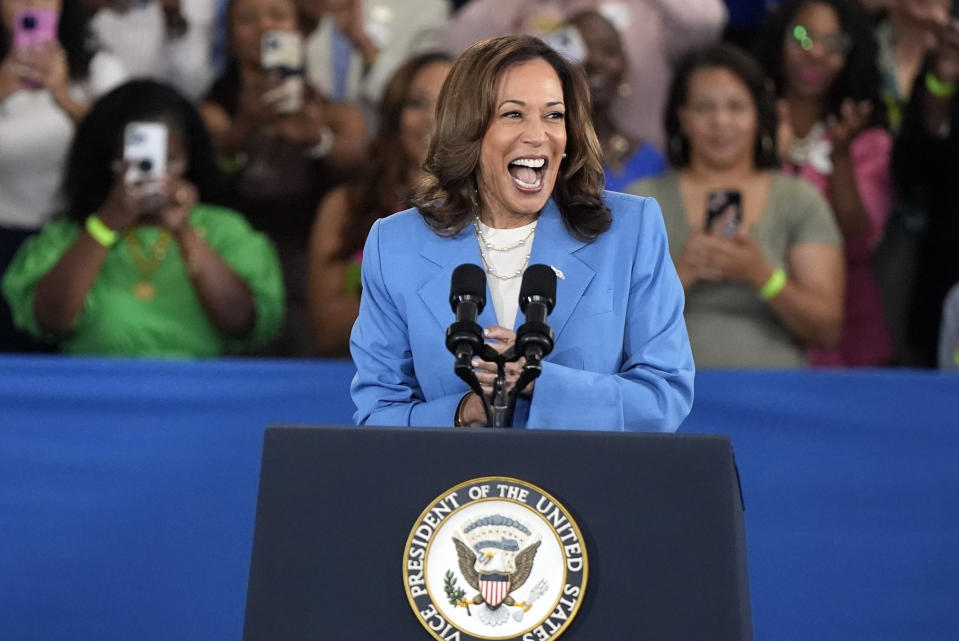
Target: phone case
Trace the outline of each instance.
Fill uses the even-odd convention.
[[[138,183],[151,180],[156,180],[163,176],[166,170],[167,152],[167,129],[164,124],[152,122],[132,122],[126,126],[124,134],[124,146],[123,157],[127,167],[125,178],[128,183]]]
[[[42,45],[57,38],[58,13],[53,9],[25,8],[16,13],[14,20],[13,47],[20,48]]]
[[[264,70],[278,72],[284,76],[302,73],[304,66],[304,55],[302,38],[300,33],[280,31],[269,31],[263,34],[261,46],[261,65]]]
[[[564,57],[574,63],[579,64],[584,62],[587,57],[588,53],[586,45],[578,29],[572,26],[563,26],[545,35],[543,39],[546,43]]]
[[[742,221],[742,214],[741,193],[736,190],[718,190],[708,193],[707,200],[706,230],[710,232],[715,224],[721,224],[725,225],[720,231],[720,235],[725,238],[729,238],[735,235]],[[733,214],[727,214],[732,209]]]

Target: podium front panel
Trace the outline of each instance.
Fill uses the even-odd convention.
[[[729,439],[722,436],[564,431],[377,428],[357,427],[274,427],[266,430],[244,630],[245,641],[340,639],[431,640],[409,605],[403,575],[405,545],[421,512],[444,491],[478,477],[512,477],[541,487],[567,508],[583,534],[588,554],[588,577],[579,611],[560,637],[565,641],[633,640],[668,641],[749,641],[752,637],[748,594],[741,494]]]

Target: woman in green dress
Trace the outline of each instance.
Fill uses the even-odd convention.
[[[78,127],[68,158],[63,185],[65,212],[22,246],[4,276],[3,289],[18,326],[69,353],[141,356],[212,356],[253,349],[276,335],[283,320],[283,283],[275,249],[267,238],[251,229],[241,214],[214,205],[220,182],[209,135],[196,109],[173,89],[153,81],[139,80],[122,85],[99,100]],[[137,176],[123,156],[124,132],[131,122],[164,124],[167,144],[166,170],[156,176]]]

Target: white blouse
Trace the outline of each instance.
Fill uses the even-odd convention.
[[[522,278],[520,274],[507,279],[502,279],[490,274],[490,270],[502,276],[511,276],[518,272],[522,273],[528,265],[536,222],[513,229],[495,229],[487,226],[481,222],[477,222],[480,230],[488,245],[484,247],[483,238],[478,238],[487,271],[487,281],[498,324],[513,330],[519,305],[518,300]],[[504,252],[493,248],[510,248]]]
[[[74,134],[74,124],[70,117],[57,105],[49,91],[21,89],[0,100],[0,227],[27,229],[40,229],[58,210],[58,194],[67,153]],[[97,53],[91,61],[89,79],[70,87],[75,100],[89,101],[117,85],[124,79],[126,74],[120,61],[108,54]]]

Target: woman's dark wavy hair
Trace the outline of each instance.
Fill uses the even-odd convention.
[[[668,158],[674,167],[687,167],[690,161],[690,147],[688,139],[680,131],[679,109],[687,104],[689,80],[694,73],[703,69],[724,69],[735,75],[748,89],[757,111],[757,132],[754,150],[754,164],[757,169],[777,168],[779,164],[776,148],[777,121],[774,91],[765,78],[759,64],[748,54],[737,46],[726,43],[718,43],[689,53],[676,67],[669,93],[664,118],[668,143]]]
[[[395,212],[398,195],[407,192],[402,198],[403,207],[411,204],[412,192],[408,187],[409,171],[414,160],[408,156],[401,141],[402,117],[409,98],[410,87],[420,71],[431,64],[452,62],[452,57],[443,52],[427,52],[411,58],[398,68],[386,86],[377,109],[377,132],[370,142],[368,154],[370,161],[357,180],[353,181],[348,188],[348,199],[350,210],[354,214],[347,219],[342,234],[342,244],[338,254],[341,258],[348,258],[362,249],[369,231],[376,219]]]
[[[476,178],[483,138],[495,114],[496,83],[509,66],[541,58],[553,67],[561,81],[566,109],[567,156],[562,162],[553,195],[568,231],[579,240],[591,240],[610,227],[611,214],[602,201],[604,178],[601,148],[591,122],[588,83],[581,68],[570,63],[539,39],[524,35],[508,35],[484,40],[471,46],[454,62],[438,99],[436,129],[425,165],[427,176],[417,188],[413,201],[436,233],[446,236],[456,235],[481,211]]]
[[[878,65],[878,47],[869,20],[856,0],[787,0],[771,10],[758,34],[755,51],[757,59],[761,62],[768,77],[772,79],[778,95],[783,95],[785,83],[783,56],[783,48],[788,29],[797,13],[804,5],[815,2],[831,6],[837,14],[842,31],[850,36],[852,45],[845,57],[845,65],[827,92],[824,103],[824,115],[838,115],[843,99],[850,98],[857,101],[868,101],[872,104],[871,125],[879,125],[886,122],[886,106],[881,98],[882,80]]]
[[[95,50],[88,30],[89,14],[80,0],[63,0],[58,25],[58,40],[66,55],[70,80],[81,81],[88,77],[90,61],[93,57]],[[0,60],[6,59],[12,45],[12,35],[7,30],[4,24],[0,20]]]
[[[62,188],[65,197],[67,217],[81,221],[101,207],[116,179],[112,166],[113,161],[121,157],[124,127],[131,121],[163,121],[182,140],[186,149],[188,164],[185,176],[198,190],[200,203],[223,203],[222,178],[216,162],[211,138],[201,117],[193,105],[172,87],[152,80],[134,80],[121,85],[99,99],[78,126],[68,156]]]

